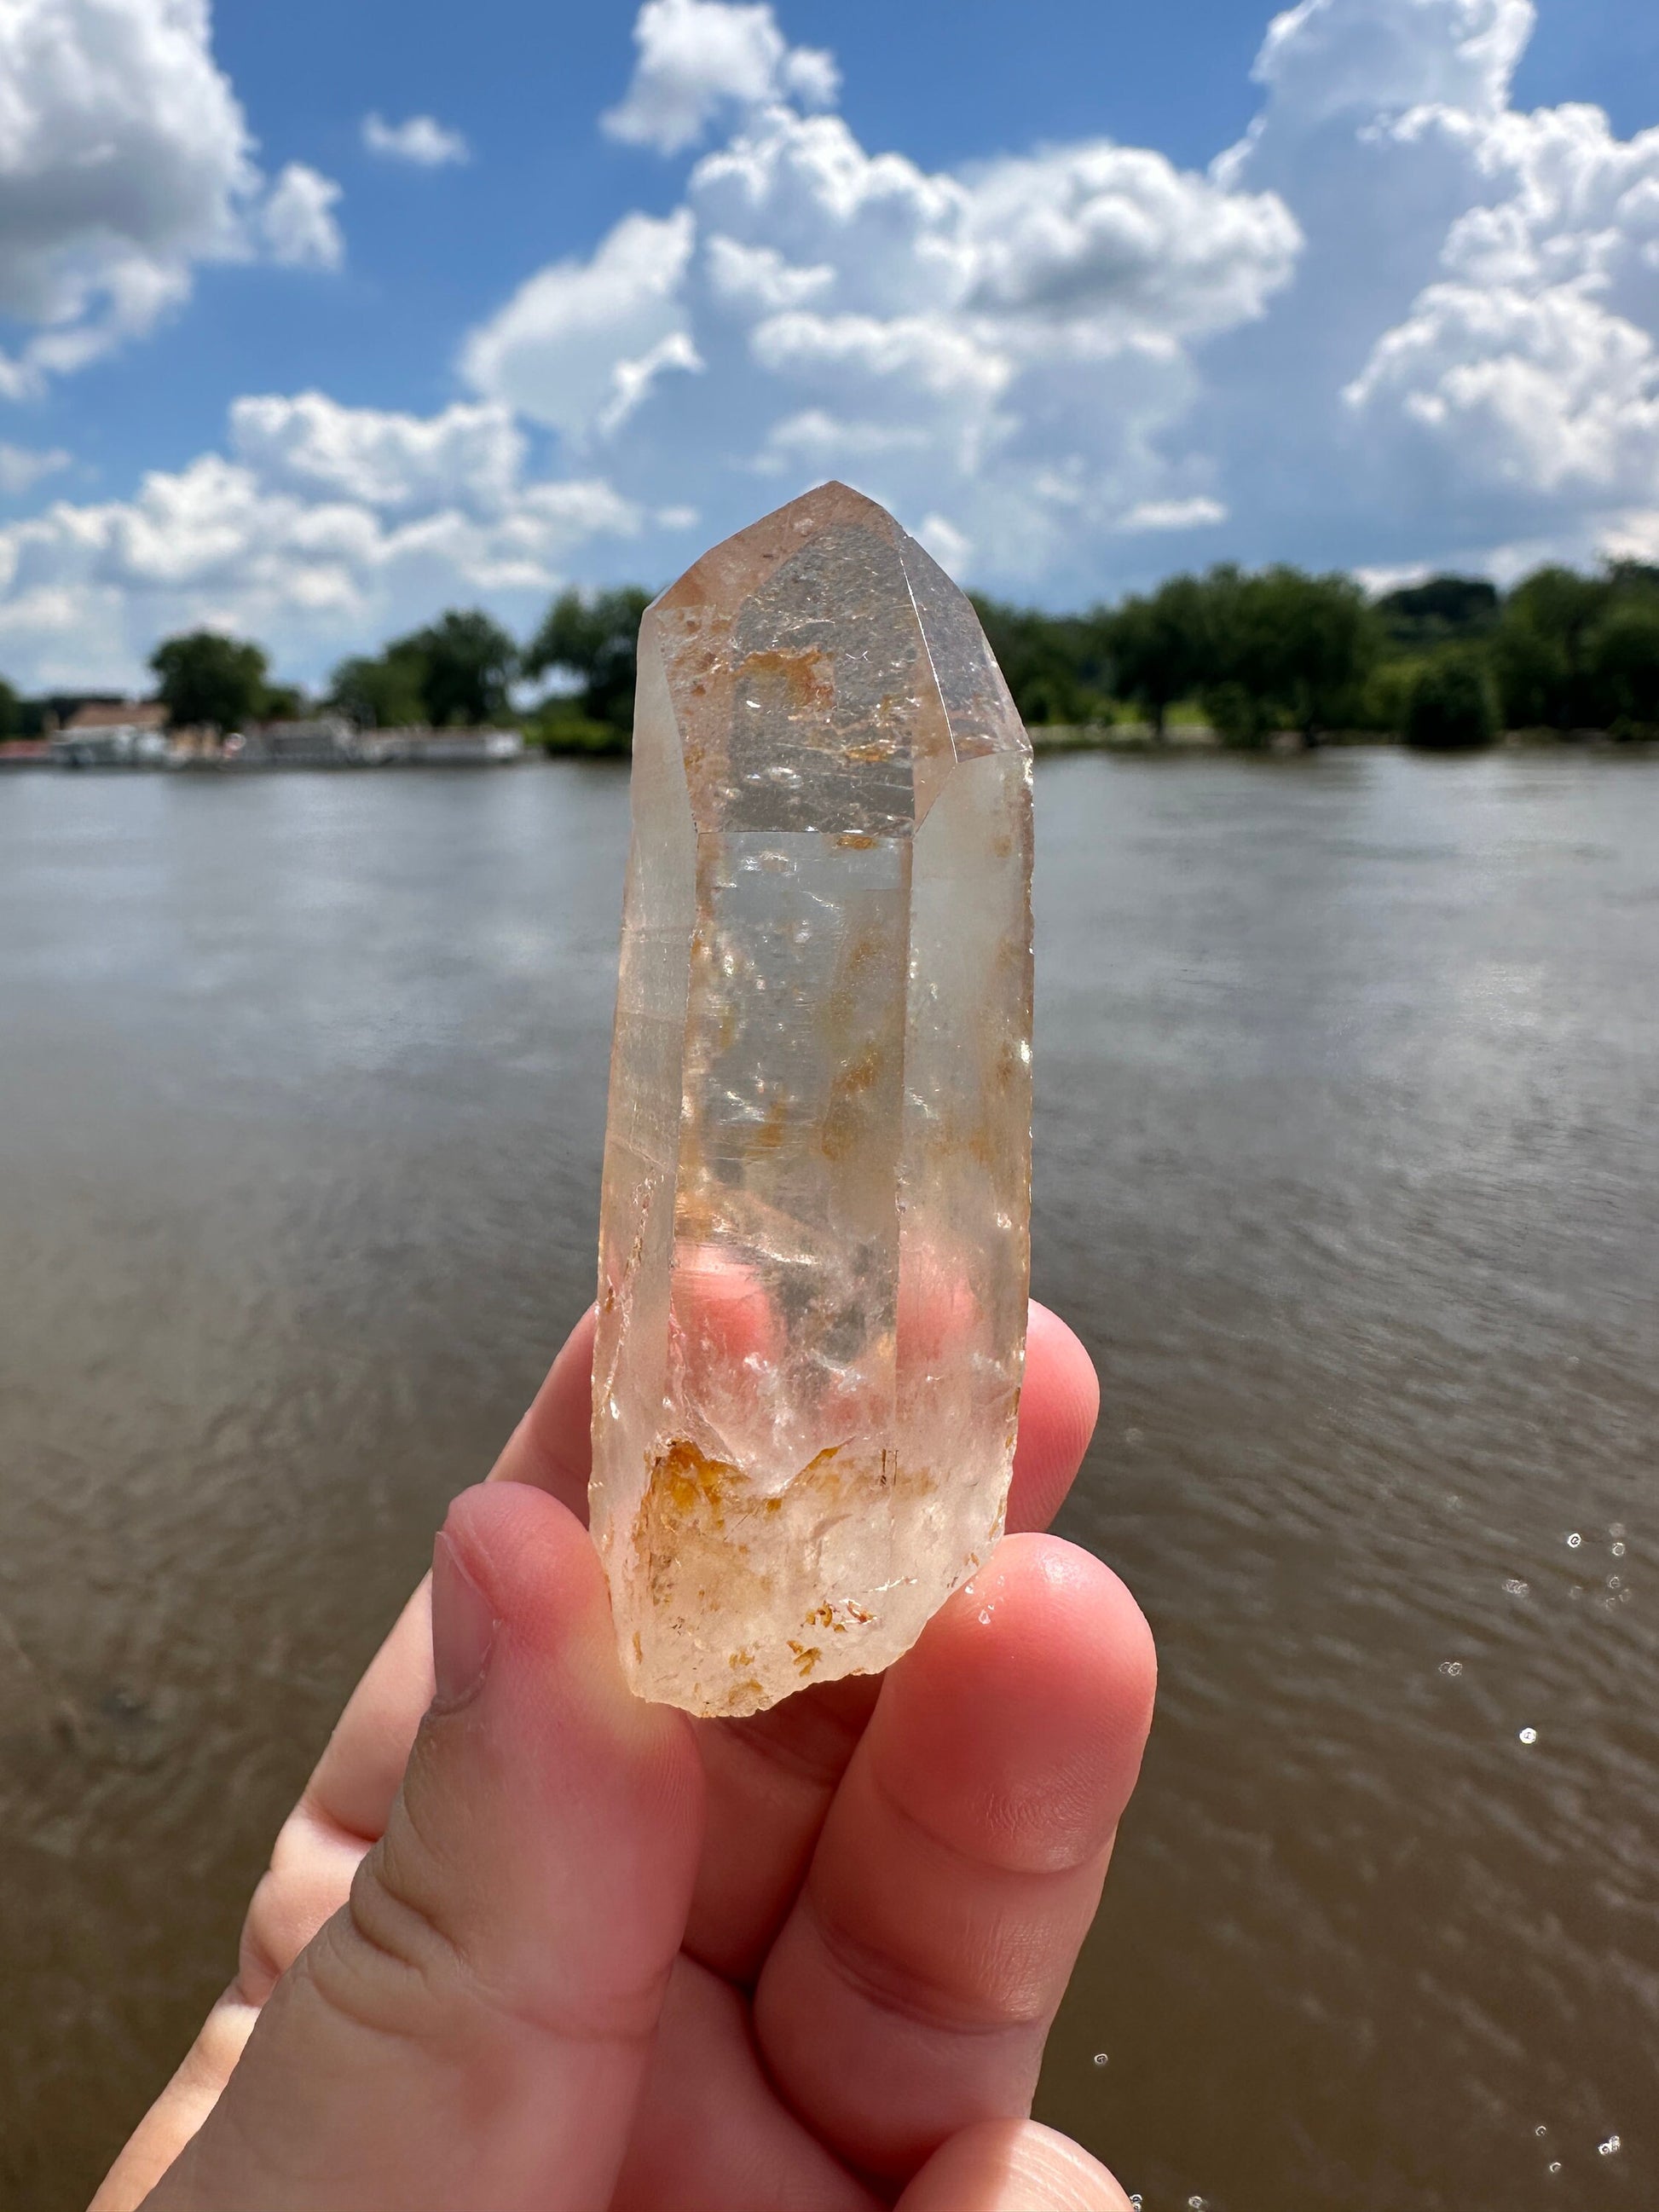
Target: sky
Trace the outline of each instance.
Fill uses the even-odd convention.
[[[1241,0],[645,0],[645,5],[422,0],[3,0],[0,36],[0,672],[25,690],[136,685],[159,637],[202,624],[259,639],[283,677],[306,682],[449,605],[484,605],[521,634],[566,584],[667,583],[710,543],[830,475],[887,503],[964,584],[1049,607],[1080,606],[1218,559],[1348,568],[1377,586],[1444,566],[1508,580],[1541,561],[1659,554],[1659,9],[1613,0],[1306,0],[1281,15]]]

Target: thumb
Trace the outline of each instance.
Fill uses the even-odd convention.
[[[623,1683],[599,1559],[572,1515],[541,1491],[496,1484],[458,1499],[437,1544],[432,1593],[437,1697],[422,1727],[385,1837],[362,1863],[348,1905],[328,1923],[274,1991],[217,2107],[149,2201],[152,2212],[451,2212],[464,2203],[501,2212],[597,2212],[610,2201],[688,1906],[701,1831],[701,1766],[683,1717],[636,1701]]]

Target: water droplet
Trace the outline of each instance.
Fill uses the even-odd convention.
[[[1519,1578],[1511,1578],[1504,1583],[1504,1592],[1514,1596],[1523,1597],[1529,1595],[1529,1586],[1528,1583]]]
[[[1455,1678],[1461,1676],[1463,1671],[1462,1662],[1453,1661],[1444,1661],[1440,1662],[1438,1672],[1443,1675],[1450,1678]]]
[[[1137,2192],[1131,2194],[1128,2201],[1131,2208],[1131,2212],[1143,2212],[1143,2201],[1140,2194]]]
[[[1188,2201],[1188,2212],[1206,2212],[1205,2201],[1200,2196],[1191,2196]]]
[[[1538,1741],[1538,1732],[1534,1728],[1528,1726],[1522,1729],[1519,1732],[1519,1741],[1524,1746],[1532,1746]]]
[[[1611,1555],[1616,1558],[1626,1557],[1626,1547],[1623,1540],[1616,1540],[1610,1547]]]
[[[1583,1539],[1581,1534],[1575,1531],[1567,1534],[1565,1540],[1568,1547],[1576,1550],[1582,1546]]]
[[[1617,2154],[1621,2148],[1621,2139],[1618,2134],[1614,2133],[1598,2145],[1598,2154],[1605,2158]]]
[[[1559,2160],[1552,2160],[1549,2165],[1547,2170],[1551,2175],[1559,2174],[1562,2170],[1562,2162]]]
[[[1621,1588],[1621,1578],[1616,1574],[1607,1577],[1607,1588],[1611,1591],[1616,1591]]]
[[[1622,1540],[1628,1534],[1626,1525],[1620,1522],[1609,1525],[1608,1534],[1613,1539]]]
[[[1097,2068],[1104,2068],[1109,2063],[1109,2054],[1103,2051],[1095,2053],[1093,2057],[1093,2063]]]
[[[1534,2131],[1535,2136],[1541,2139],[1548,2134],[1547,2125],[1540,2124],[1535,2127]]]
[[[988,1607],[979,1613],[978,1619],[980,1625],[986,1626],[991,1625],[993,1618],[992,1610]]]

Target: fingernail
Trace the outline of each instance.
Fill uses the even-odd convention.
[[[492,1653],[499,1626],[488,1598],[467,1573],[447,1535],[440,1532],[434,1544],[432,1594],[433,1643],[435,1683],[434,1709],[449,1710],[468,1704],[482,1686]]]

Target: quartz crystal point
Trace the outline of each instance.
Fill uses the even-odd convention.
[[[752,1713],[811,1682],[885,1668],[982,1560],[1003,1528],[1024,1364],[1030,1260],[1031,748],[969,600],[878,505],[831,483],[712,550],[647,611],[641,630],[629,868],[603,1195],[592,1507],[626,1669],[638,1694],[708,1716]]]

